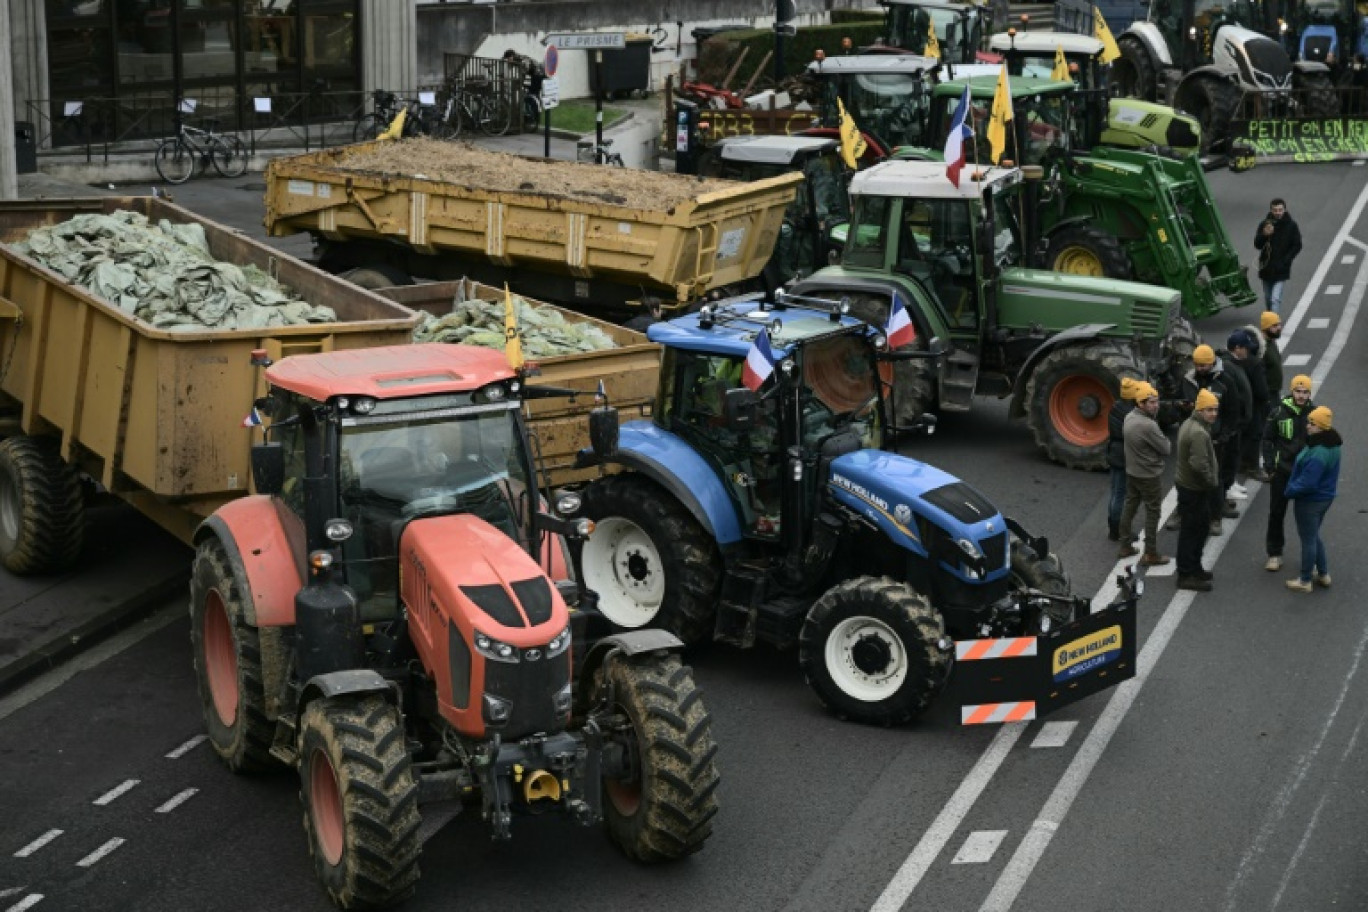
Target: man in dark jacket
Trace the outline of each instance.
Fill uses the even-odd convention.
[[[1239,429],[1241,421],[1240,396],[1232,388],[1235,382],[1211,346],[1205,344],[1197,346],[1192,355],[1193,367],[1182,379],[1182,399],[1194,403],[1199,392],[1206,389],[1218,399],[1218,412],[1215,421],[1207,424],[1207,429],[1215,446],[1219,463],[1222,439],[1232,433],[1231,428]],[[1210,534],[1221,535],[1221,518],[1225,513],[1235,514],[1234,510],[1225,510],[1224,489],[1218,486],[1202,489],[1209,492],[1212,499],[1210,507]],[[1243,371],[1237,372],[1243,380]]]
[[[1213,502],[1213,515],[1231,519],[1238,516],[1234,503],[1227,498],[1238,473],[1243,449],[1243,437],[1252,421],[1254,413],[1253,394],[1247,374],[1239,357],[1228,349],[1217,352],[1225,375],[1228,379],[1230,394],[1236,400],[1231,424],[1222,423],[1222,428],[1215,441],[1217,455],[1220,465],[1220,493]],[[1243,330],[1237,330],[1227,342],[1236,344],[1236,351],[1248,343]]]
[[[1108,416],[1109,435],[1107,457],[1110,475],[1110,493],[1107,515],[1110,541],[1120,541],[1119,524],[1124,505],[1126,490],[1125,456],[1123,431],[1125,418],[1135,407],[1135,391],[1137,382],[1134,378],[1126,376],[1120,380],[1120,397],[1114,401]]]
[[[1296,457],[1307,442],[1307,417],[1315,405],[1311,397],[1313,380],[1307,375],[1297,375],[1291,380],[1289,393],[1268,416],[1263,433],[1263,459],[1271,475],[1270,488],[1270,508],[1266,532],[1266,570],[1274,572],[1282,568],[1283,560],[1285,518],[1288,504],[1285,489]]]
[[[1265,311],[1260,317],[1260,325],[1264,340],[1263,361],[1266,385],[1270,398],[1276,397],[1284,388],[1284,379],[1282,357],[1279,342],[1283,327],[1280,315],[1271,311]]]
[[[1233,359],[1243,371],[1251,390],[1251,409],[1249,421],[1241,428],[1240,449],[1238,467],[1240,474],[1257,476],[1259,472],[1259,454],[1264,421],[1268,415],[1270,395],[1262,362],[1258,356],[1260,341],[1250,328],[1233,331],[1228,339],[1227,347]],[[1236,486],[1239,496],[1245,496],[1244,486]]]
[[[1293,261],[1303,248],[1299,228],[1287,212],[1284,200],[1275,197],[1270,204],[1270,210],[1256,231],[1254,243],[1259,252],[1259,263],[1258,274],[1263,283],[1267,310],[1279,312],[1285,283],[1290,277],[1290,271]]]
[[[1178,588],[1193,591],[1210,591],[1212,574],[1201,567],[1203,550],[1209,531],[1210,492],[1218,489],[1218,477],[1215,453],[1209,431],[1217,419],[1219,405],[1216,397],[1206,388],[1197,393],[1192,414],[1179,429],[1174,482],[1177,498],[1177,511],[1181,519],[1176,556],[1177,560]]]

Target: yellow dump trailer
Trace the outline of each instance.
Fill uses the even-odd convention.
[[[23,241],[30,229],[57,224],[82,213],[140,212],[151,220],[201,224],[215,259],[241,266],[256,265],[309,303],[332,307],[339,322],[217,332],[162,331],[7,247],[0,245],[0,391],[9,415],[6,444],[0,446],[0,560],[17,573],[54,569],[76,556],[82,520],[75,467],[125,499],[184,541],[217,506],[248,491],[250,446],[261,434],[242,426],[264,381],[250,360],[253,349],[264,349],[274,360],[293,354],[409,342],[418,315],[402,306],[336,278],[158,198],[0,202],[0,243]]]
[[[595,406],[594,394],[601,380],[612,405],[618,409],[622,422],[650,416],[659,378],[660,347],[648,341],[642,333],[569,311],[562,311],[568,321],[593,323],[617,343],[617,348],[536,359],[537,373],[529,378],[529,384],[576,389],[586,393],[572,401],[566,398],[526,399],[524,407],[548,484],[556,486],[596,477],[598,469],[575,469],[575,454],[589,445],[587,412]],[[381,294],[415,310],[422,310],[437,316],[448,314],[454,301],[476,298],[488,301],[503,301],[503,290],[466,280],[432,283],[382,289]]]
[[[620,316],[649,294],[671,307],[686,304],[715,289],[741,290],[759,276],[773,253],[786,209],[802,179],[797,173],[745,183],[510,155],[458,144],[416,139],[362,144],[275,160],[268,166],[265,225],[272,236],[309,232],[318,240],[320,266],[334,273],[361,270],[365,285],[400,284],[413,276],[442,280],[468,276],[488,284],[508,283],[519,293],[589,313]]]

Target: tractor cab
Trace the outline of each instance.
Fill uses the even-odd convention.
[[[829,127],[839,127],[838,98],[860,129],[879,143],[885,151],[897,146],[921,143],[932,84],[932,73],[939,64],[935,59],[908,54],[896,55],[867,54],[817,59],[809,64],[804,77],[815,84],[822,125]]]
[[[1055,69],[1057,53],[1062,50],[1070,76],[1082,91],[1106,88],[1105,72],[1097,59],[1103,48],[1101,40],[1091,36],[1060,32],[1020,32],[1013,29],[990,36],[989,50],[1001,55],[1011,76],[1035,79],[1051,79]]]
[[[880,0],[886,9],[884,33],[881,37],[881,46],[924,55],[930,28],[934,27],[943,61],[952,64],[970,64],[986,60],[981,52],[984,36],[989,32],[991,12],[986,5],[952,2],[948,0]]]
[[[1024,165],[1042,165],[1075,145],[1071,132],[1075,127],[1072,96],[1075,90],[1072,82],[1062,82],[1046,79],[1018,79],[1009,81],[1013,112],[1012,128],[1003,157]],[[987,133],[998,77],[995,73],[942,83],[932,91],[926,140],[921,145],[936,153],[942,148],[956,107],[967,84],[970,90],[970,114],[974,135],[966,150],[968,161],[990,164],[991,148]]]

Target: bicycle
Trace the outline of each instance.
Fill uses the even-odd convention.
[[[372,92],[375,105],[374,111],[359,118],[353,128],[353,141],[358,142],[374,140],[389,127],[402,109],[408,111],[401,133],[401,139],[424,135],[444,140],[455,138],[459,130],[453,129],[450,120],[451,103],[447,102],[441,105],[428,105],[414,99],[402,100],[393,92],[379,90]]]
[[[578,149],[578,157],[580,161],[589,162],[596,164],[623,168],[625,165],[621,155],[611,150],[614,140],[605,138],[601,144],[585,144]]]
[[[487,75],[448,84],[443,94],[447,97],[444,104],[445,120],[457,135],[468,125],[490,136],[501,136],[507,134],[513,123],[513,110],[492,75],[492,65],[485,64]]]
[[[178,114],[175,118],[176,135],[161,140],[154,153],[155,169],[162,179],[172,184],[182,184],[191,178],[198,167],[207,168],[210,163],[219,175],[226,178],[240,177],[246,172],[249,161],[249,154],[245,144],[236,135],[216,133],[217,120],[207,120],[205,129],[188,126]]]

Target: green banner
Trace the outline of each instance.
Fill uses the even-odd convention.
[[[1321,162],[1368,158],[1368,120],[1361,117],[1325,117],[1321,118],[1277,118],[1236,121],[1232,123],[1232,135],[1250,151],[1257,160],[1279,162]]]

